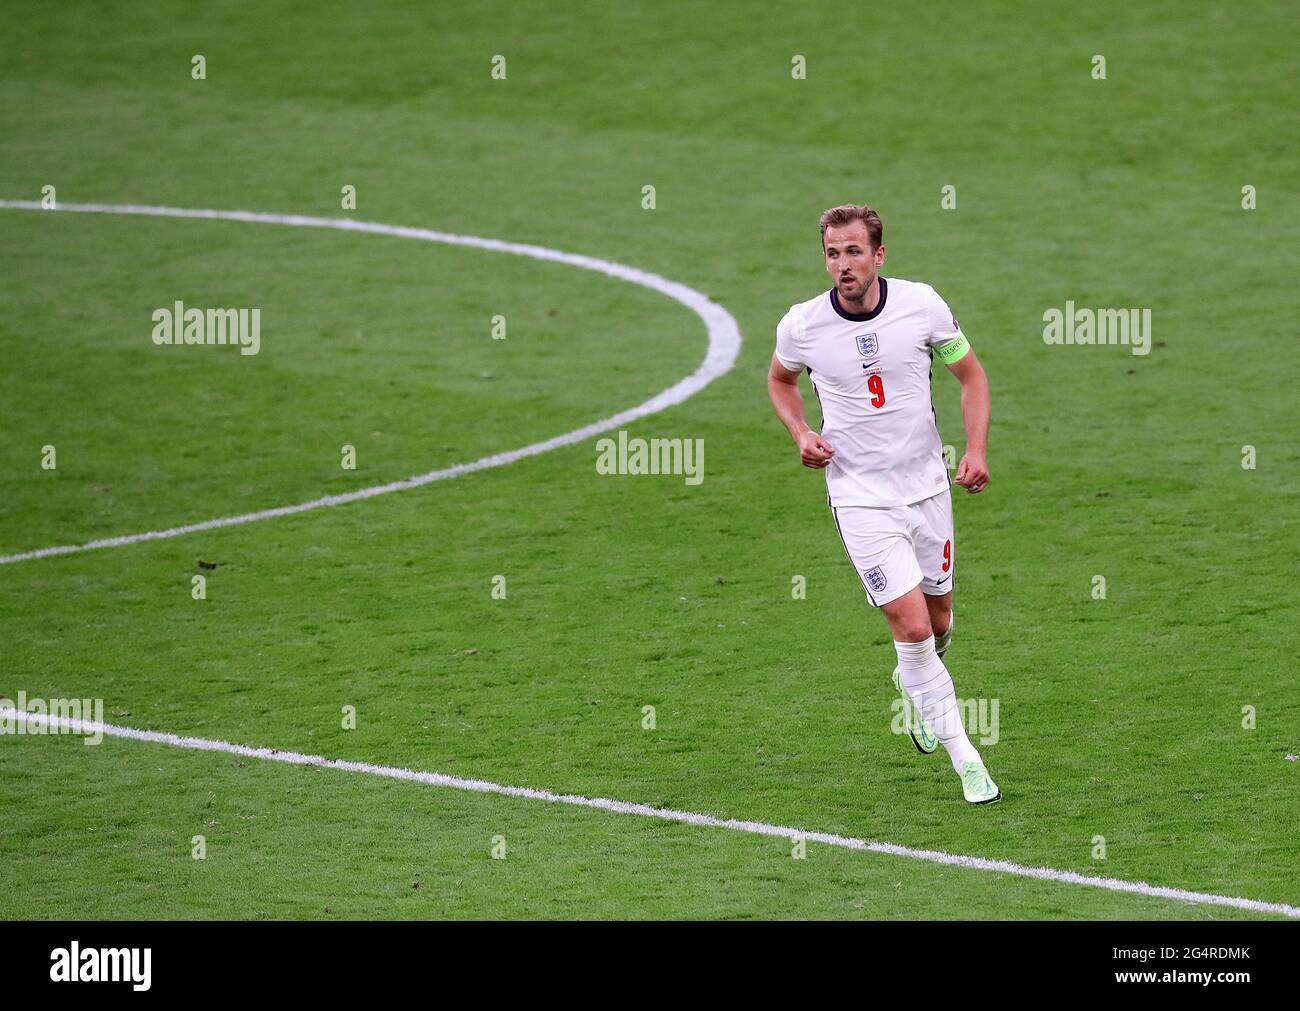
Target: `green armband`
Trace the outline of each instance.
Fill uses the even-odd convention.
[[[952,365],[964,357],[970,350],[969,342],[959,330],[954,339],[934,348],[935,353],[943,364]]]

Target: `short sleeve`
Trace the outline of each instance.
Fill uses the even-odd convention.
[[[948,365],[954,364],[966,355],[970,349],[969,343],[962,332],[958,321],[945,301],[933,288],[928,288],[926,297],[928,328],[927,342],[942,362]]]
[[[798,345],[798,326],[793,308],[783,318],[777,326],[776,337],[776,357],[780,364],[789,371],[795,373],[801,372],[807,367]]]

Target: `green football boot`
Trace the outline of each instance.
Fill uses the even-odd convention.
[[[1000,801],[1002,796],[1000,791],[983,766],[974,762],[968,761],[963,763],[961,774],[962,783],[965,800],[973,804],[988,804]]]
[[[895,667],[892,677],[893,683],[896,689],[907,702],[907,728],[912,741],[919,752],[928,755],[934,753],[939,743],[937,738],[930,730],[921,717],[916,706],[902,687],[899,668]]]

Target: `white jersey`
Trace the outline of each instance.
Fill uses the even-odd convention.
[[[880,301],[872,313],[852,314],[841,308],[835,289],[792,307],[777,327],[776,358],[793,373],[807,369],[823,414],[822,435],[836,451],[825,470],[829,502],[834,506],[898,507],[913,504],[945,491],[950,486],[931,399],[931,351],[946,348],[941,359],[958,361],[967,345],[947,304],[928,283],[880,277]]]

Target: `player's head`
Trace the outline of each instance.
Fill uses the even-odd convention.
[[[883,225],[877,212],[869,206],[850,204],[830,208],[823,213],[820,220],[821,236],[825,265],[841,299],[857,301],[865,297],[885,259],[885,248],[882,241]]]

